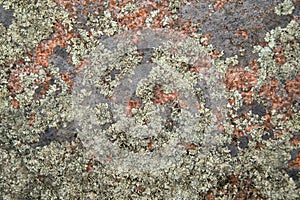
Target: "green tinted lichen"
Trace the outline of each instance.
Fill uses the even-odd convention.
[[[258,52],[259,56],[258,61],[261,66],[258,71],[259,79],[259,84],[256,86],[258,87],[267,82],[266,76],[273,76],[282,81],[290,80],[296,77],[299,71],[300,67],[299,63],[300,53],[299,45],[300,35],[300,27],[298,22],[292,19],[289,24],[284,28],[278,27],[272,30],[266,34],[265,41],[269,44],[265,47],[255,46],[253,51]],[[279,63],[275,60],[276,56],[284,56],[279,59],[284,63]],[[283,51],[284,55],[280,55],[279,50]]]
[[[13,61],[20,58],[20,56],[31,51],[35,47],[44,39],[46,39],[53,31],[53,26],[56,20],[62,21],[63,19],[67,18],[68,14],[57,8],[56,4],[50,0],[39,0],[34,3],[29,0],[19,1],[15,0],[11,1],[1,0],[0,3],[4,5],[2,6],[7,9],[14,9],[14,16],[13,23],[8,27],[4,27],[3,24],[0,24],[0,28],[2,35],[0,38],[0,47],[2,50],[0,54],[0,64],[3,64],[4,62]]]
[[[292,1],[288,0],[284,0],[284,1],[285,2],[281,3],[275,7],[275,13],[280,16],[283,15],[287,15],[292,14],[293,10],[295,9],[293,4]]]
[[[170,0],[169,3],[169,8],[173,14],[178,12],[179,8],[181,7],[182,3],[180,0]]]
[[[99,45],[99,38],[105,36],[111,36],[121,30],[117,25],[117,22],[113,20],[111,15],[108,11],[104,11],[103,16],[95,13],[88,13],[86,25],[89,27],[89,31],[83,28],[77,28],[79,35],[80,36],[72,38],[70,41],[66,41],[68,45],[67,50],[72,56],[72,63],[75,65],[79,64],[82,59],[83,59]],[[76,21],[71,24],[76,25]]]
[[[85,182],[88,182],[88,175],[85,169],[85,165],[88,161],[83,155],[81,150],[74,143],[70,144],[67,142],[61,144],[56,142],[54,142],[45,147],[33,149],[29,149],[28,152],[20,154],[20,153],[14,150],[8,150],[0,149],[1,157],[1,172],[0,176],[2,181],[0,185],[1,191],[1,196],[6,199],[42,199],[82,197],[82,193],[77,191],[82,191],[86,187]],[[85,195],[89,196],[88,191]]]
[[[43,69],[40,69],[40,74],[20,74],[20,80],[24,91],[16,95],[15,98],[20,104],[19,108],[13,108],[10,101],[11,99],[8,94],[6,88],[2,88],[1,91],[4,96],[1,96],[4,101],[0,102],[7,106],[1,107],[1,132],[5,133],[1,138],[2,143],[8,146],[11,142],[14,144],[31,144],[38,143],[39,141],[40,134],[44,133],[48,128],[53,127],[57,128],[66,126],[72,119],[71,95],[68,91],[69,87],[61,78],[56,67],[50,65],[48,69],[51,76],[53,76],[53,83],[45,96],[39,97],[37,96],[38,86],[35,85],[35,82],[39,82],[45,78],[45,74],[43,73]],[[30,126],[30,116],[34,115],[34,121]],[[20,148],[21,152],[25,150]]]
[[[204,199],[206,193],[211,192],[216,199],[231,199],[238,198],[242,191],[246,198],[259,199],[297,199],[300,192],[295,186],[296,181],[287,176],[286,167],[290,157],[290,151],[299,146],[292,147],[289,139],[299,131],[299,113],[296,106],[292,107],[294,114],[283,124],[281,115],[272,114],[274,130],[283,131],[283,135],[276,135],[274,139],[262,140],[262,136],[269,133],[262,128],[254,129],[249,133],[250,140],[246,149],[238,147],[239,151],[236,157],[231,157],[228,145],[232,140],[232,135],[234,128],[230,120],[236,116],[235,112],[241,104],[241,95],[236,91],[224,92],[223,84],[214,92],[214,88],[218,82],[223,77],[230,62],[236,63],[235,57],[222,60],[220,58],[211,60],[212,68],[209,73],[216,74],[219,78],[199,77],[208,85],[194,92],[201,102],[205,102],[204,94],[212,94],[209,98],[213,100],[211,108],[207,104],[201,103],[198,112],[205,116],[199,124],[198,128],[212,119],[210,111],[221,98],[228,99],[235,98],[236,102],[234,108],[228,104],[228,109],[232,109],[227,115],[227,121],[222,123],[225,128],[224,133],[216,137],[213,133],[210,138],[204,134],[209,144],[210,140],[216,140],[207,152],[200,149],[187,151],[183,148],[180,155],[172,157],[178,160],[175,164],[161,170],[154,169],[150,172],[141,172],[129,173],[122,168],[115,167],[100,164],[93,154],[89,154],[89,149],[80,147],[81,143],[88,142],[84,138],[76,139],[72,142],[63,141],[61,142],[53,141],[45,146],[33,147],[40,139],[41,134],[46,133],[48,126],[59,129],[57,136],[62,138],[67,130],[61,127],[68,126],[73,119],[72,112],[72,97],[69,92],[70,88],[66,85],[59,75],[57,66],[50,65],[46,70],[54,79],[47,94],[38,98],[34,98],[36,88],[33,83],[37,80],[44,80],[45,72],[42,68],[39,75],[33,75],[21,74],[21,80],[24,85],[24,92],[15,97],[20,101],[20,108],[16,109],[12,107],[7,84],[10,67],[1,66],[0,81],[0,180],[0,189],[3,199],[105,199],[109,198],[120,199]],[[280,77],[283,81],[293,77],[292,73],[297,72],[298,68],[293,70],[292,65],[299,63],[298,56],[299,48],[299,26],[297,22],[292,21],[287,28],[278,28],[267,36],[269,48],[260,48],[260,79],[262,83],[269,73]],[[187,49],[197,49],[211,55],[213,46],[203,47],[192,39],[177,46],[177,52],[173,54],[168,52],[166,48],[157,49],[153,53],[156,61],[166,69],[170,66],[179,72],[163,77],[167,80],[174,78],[182,78],[192,85],[195,78],[194,74],[186,71],[179,67],[180,62],[194,63],[184,55]],[[93,24],[93,37],[88,36],[87,30],[78,29],[80,36],[74,40],[74,46],[68,49],[75,65],[95,47],[99,45],[98,36],[108,35],[116,33],[118,29],[115,23],[107,13],[104,21],[95,21],[96,16],[88,19],[88,23]],[[101,78],[106,77],[109,84],[103,85],[101,81],[96,81],[94,86],[105,91],[103,95],[112,95],[115,88],[125,88],[118,84],[122,77],[119,72],[125,68],[131,72],[135,72],[131,69],[141,62],[138,52],[130,46],[127,55],[119,58],[116,62],[124,59],[123,63],[112,66],[116,70],[104,73]],[[85,110],[90,113],[96,112],[97,121],[92,118],[91,122],[99,121],[99,128],[88,133],[98,135],[101,127],[104,131],[99,134],[108,133],[106,129],[109,124],[113,122],[109,108],[109,102],[100,103],[101,100],[93,99],[95,107]],[[132,109],[132,115],[139,115],[137,122],[129,122],[138,126],[132,132],[147,131],[142,125],[141,119],[154,118],[161,115],[148,101],[143,111]],[[291,69],[291,73],[285,72],[281,75],[280,67],[276,63],[272,63],[273,51],[278,45],[283,45],[287,59],[287,71]],[[152,90],[145,94],[147,84],[153,85],[159,75],[159,72],[152,74],[151,78],[140,85],[140,95],[149,98],[155,97]],[[250,123],[263,125],[265,118],[260,119],[249,111],[249,120],[240,120],[236,122],[238,127],[244,128]],[[99,47],[104,55],[119,56],[123,50],[110,49],[109,42]],[[82,109],[87,108],[87,104],[91,103],[91,99],[87,96],[81,99]],[[181,114],[182,123],[195,122],[185,113]],[[113,137],[124,138],[124,143],[136,144],[134,139],[127,141],[125,135],[114,134]],[[21,55],[17,48],[13,47],[19,56],[14,53],[5,53],[13,60]],[[30,114],[36,114],[36,120],[32,127],[28,124]],[[171,93],[174,87],[170,84],[162,88],[164,93]],[[44,16],[45,8],[31,13],[39,14],[28,18]],[[76,22],[66,17],[65,22],[74,26]],[[39,41],[28,41],[25,36],[27,44],[35,44],[29,47],[34,47]],[[175,13],[180,5],[172,5],[173,0],[170,5]],[[259,150],[256,146],[257,142],[262,142],[264,147]],[[82,113],[74,112],[75,117],[83,119]],[[176,80],[180,89],[190,88],[180,86],[182,80]],[[35,9],[41,3],[49,1],[36,1],[38,5],[31,5]],[[122,105],[116,112],[125,114]],[[6,29],[1,26],[2,34],[6,35]],[[5,1],[7,6],[17,1]],[[47,37],[48,31],[40,37]],[[232,177],[236,177],[238,182],[234,182]],[[75,133],[81,130],[69,130]],[[105,53],[104,48],[111,50]],[[153,125],[159,128],[159,123]],[[25,52],[23,46],[20,51]],[[197,140],[206,141],[198,137]],[[195,126],[188,124],[183,126]],[[22,6],[23,2],[17,4]],[[204,88],[208,87],[205,93]]]

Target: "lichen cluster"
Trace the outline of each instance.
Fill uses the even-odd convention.
[[[261,68],[259,69],[260,83],[265,83],[267,76],[273,76],[283,82],[295,78],[300,68],[299,61],[300,55],[300,51],[298,42],[300,38],[300,27],[298,22],[292,19],[287,26],[283,28],[279,27],[276,28],[267,33],[265,37],[265,41],[267,42],[267,47],[255,46],[255,52],[258,52],[259,56],[258,60],[261,64]]]
[[[54,20],[67,18],[67,13],[57,8],[56,4],[52,0],[46,1],[38,1],[36,4],[29,0],[25,0],[21,2],[17,1],[11,1],[1,0],[0,3],[5,10],[13,10],[12,22],[9,26],[5,26],[1,22],[0,26],[1,34],[0,43],[2,51],[0,58],[0,64],[18,59],[25,53],[29,52],[31,50],[44,39],[52,32],[52,27],[55,21]]]
[[[288,0],[282,1],[251,0],[235,1],[195,1],[171,0],[167,5],[165,1],[98,1],[76,0],[72,1],[50,0],[23,1],[0,0],[0,49],[0,194],[0,198],[9,199],[214,199],[299,199],[300,188],[299,179],[299,74],[299,6]],[[235,78],[226,82],[230,74],[250,76]],[[252,94],[249,102],[244,101],[246,93]],[[44,57],[50,46],[54,51]],[[236,84],[242,84],[230,88],[227,83]],[[51,60],[40,64],[46,58]]]
[[[89,64],[81,75],[77,76],[77,83],[73,91],[75,117],[80,129],[79,135],[86,147],[91,148],[93,153],[103,162],[108,159],[112,159],[112,163],[125,171],[130,169],[135,171],[144,170],[155,170],[176,164],[189,144],[202,148],[202,155],[207,151],[205,147],[213,146],[214,142],[212,138],[216,139],[218,130],[214,128],[216,119],[213,115],[211,108],[223,110],[227,107],[221,96],[225,94],[225,88],[219,84],[220,76],[215,70],[209,69],[212,64],[209,58],[209,48],[205,48],[196,40],[191,38],[175,43],[176,37],[183,37],[175,33],[172,39],[164,40],[170,33],[155,32],[150,30],[146,30],[138,33],[142,39],[135,45],[131,44],[129,39],[136,34],[130,33],[123,33],[121,39],[113,38],[108,39],[111,46],[100,45],[91,53]],[[141,54],[146,50],[154,53],[148,55],[146,60]],[[206,72],[194,72],[190,71],[191,66]],[[147,42],[151,35],[151,45]],[[208,91],[212,92],[208,95],[202,96]],[[140,106],[129,107],[134,103]],[[210,107],[206,105],[209,101]]]

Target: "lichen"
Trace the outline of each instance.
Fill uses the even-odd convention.
[[[283,15],[287,15],[292,14],[292,13],[295,8],[292,2],[293,1],[287,0],[283,0],[285,1],[279,4],[275,7],[275,13],[280,16]]]
[[[289,161],[296,158],[290,153],[299,151],[299,142],[295,139],[299,131],[299,101],[293,91],[298,90],[296,76],[299,71],[299,24],[296,19],[291,20],[293,10],[288,0],[277,7],[276,11],[289,16],[275,16],[273,6],[280,1],[228,1],[219,9],[213,8],[211,2],[199,2],[195,7],[197,11],[190,12],[192,6],[185,6],[187,2],[175,0],[168,3],[173,15],[167,15],[165,25],[175,28],[192,17],[190,26],[197,30],[190,34],[181,34],[170,31],[148,29],[132,30],[119,22],[111,8],[120,9],[113,1],[105,1],[100,5],[90,1],[85,5],[82,0],[72,8],[74,0],[64,7],[60,0],[16,1],[0,1],[0,11],[14,16],[10,23],[1,23],[0,88],[0,198],[7,199],[203,199],[299,199],[299,170],[290,174]],[[63,30],[76,32],[66,43],[65,61],[70,55],[72,68],[64,71],[63,63],[55,62],[46,66],[35,66],[34,61],[30,55],[37,46],[52,37],[53,23],[58,21],[63,24]],[[252,54],[253,43],[260,41],[265,32],[266,47],[255,46],[258,56],[258,84],[251,88],[253,105],[245,105],[242,92],[232,87],[228,92],[223,81],[229,72],[228,68],[239,66],[248,74],[255,74],[256,70],[250,69],[248,61],[256,59],[257,54]],[[269,84],[268,79],[278,79],[284,97],[290,96],[289,106],[276,111],[270,106],[271,102],[257,94],[262,85]],[[83,73],[77,75],[73,88],[62,79],[62,73],[83,70],[77,64],[87,59]],[[122,12],[130,12],[140,5],[138,1],[128,1]],[[14,91],[11,77],[15,71],[21,89]],[[245,28],[248,32],[248,39],[235,35],[237,28]],[[165,11],[159,8],[151,8],[153,19]],[[152,25],[156,24],[149,15],[148,23]],[[295,84],[284,89],[284,83]],[[38,72],[30,73],[33,65]],[[13,105],[13,100],[18,101],[18,106]],[[203,36],[211,33],[211,38]],[[235,131],[241,129],[240,136]],[[83,10],[86,5],[90,9]],[[217,54],[216,48],[222,52]]]
[[[300,37],[299,32],[300,30],[299,23],[292,19],[289,24],[284,28],[279,27],[267,33],[265,39],[268,45],[266,47],[256,46],[254,48],[254,52],[258,52],[259,56],[258,60],[260,63],[261,67],[258,72],[259,76],[259,82],[258,87],[266,83],[266,76],[273,76],[284,82],[284,81],[292,79],[296,77],[298,72],[300,68],[299,52],[299,41]]]
[[[210,109],[205,105],[205,101],[210,101],[210,107],[215,107],[222,110],[221,95],[224,88],[217,86],[218,73],[211,71],[206,74],[189,72],[189,65],[197,70],[206,70],[211,63],[209,57],[209,48],[206,49],[200,45],[199,41],[189,38],[184,42],[174,43],[175,37],[166,41],[162,40],[168,33],[150,32],[146,30],[139,32],[139,37],[148,39],[149,35],[154,36],[152,45],[146,40],[140,40],[135,46],[129,42],[133,34],[123,33],[121,42],[116,38],[109,39],[110,44],[108,48],[104,45],[100,45],[90,54],[90,64],[81,76],[78,76],[74,94],[74,113],[82,113],[76,117],[80,130],[79,134],[87,148],[91,148],[94,153],[102,162],[108,158],[112,159],[115,166],[122,170],[151,170],[175,164],[182,154],[185,145],[203,145],[208,147],[212,137],[217,137],[214,126],[216,119],[212,115]],[[153,53],[147,58],[152,60],[145,61],[138,51],[153,49]],[[97,112],[104,113],[105,120],[100,122]],[[212,92],[201,97],[201,86],[205,90]],[[140,106],[130,107],[130,102]],[[206,84],[210,85],[209,89],[204,86]],[[163,95],[161,100],[158,94]],[[177,53],[171,53],[176,49]],[[155,48],[151,47],[157,43]],[[100,109],[96,105],[100,105]]]
[[[52,27],[56,20],[62,20],[68,17],[67,13],[62,11],[56,7],[56,5],[53,1],[49,0],[40,0],[34,4],[29,0],[25,0],[21,2],[17,1],[11,1],[1,0],[0,4],[2,4],[5,9],[10,9],[14,11],[13,18],[13,23],[6,28],[1,22],[0,27],[2,35],[0,38],[0,47],[2,50],[0,56],[0,64],[18,59],[20,56],[33,50],[42,40],[47,38],[52,32]]]

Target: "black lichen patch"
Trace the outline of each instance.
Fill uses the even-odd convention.
[[[238,156],[238,152],[239,152],[237,147],[235,145],[231,144],[230,145],[229,143],[228,148],[230,152],[231,157],[237,157]]]
[[[245,136],[243,136],[238,139],[239,144],[239,148],[244,149],[248,148],[249,147],[248,142],[248,138]]]
[[[287,173],[297,184],[298,182],[298,187],[300,187],[300,181],[299,183],[300,177],[300,169],[298,168],[292,167],[288,169],[287,168]],[[289,161],[296,160],[300,151],[300,149],[296,149],[292,151],[291,152],[291,160]]]
[[[300,181],[299,180],[300,175],[299,174],[300,170],[296,168],[291,168],[293,169],[288,169],[287,172],[287,174],[296,182]],[[300,187],[300,185],[299,183],[297,187]]]
[[[67,59],[68,58],[68,54],[65,48],[63,48],[60,46],[56,46],[53,51],[54,51],[54,53],[58,56],[59,56],[64,59]]]
[[[56,46],[53,51],[54,53],[53,59],[52,57],[50,61],[54,66],[58,67],[61,73],[71,72],[74,71],[75,68],[76,67],[68,62],[68,58],[69,54],[67,53],[66,49],[61,47],[62,46]]]
[[[57,140],[58,135],[57,134],[58,129],[57,131],[57,129],[52,127],[48,127],[45,131],[45,132],[40,135],[40,137],[39,142],[32,145],[33,148],[38,147],[42,147],[48,145],[53,141]]]
[[[46,146],[55,141],[61,142],[65,142],[66,141],[70,142],[75,140],[77,136],[77,132],[73,123],[71,123],[65,128],[61,128],[63,127],[58,128],[52,127],[47,127],[45,131],[44,132],[40,134],[39,141],[35,143],[31,144],[32,149],[33,148]]]
[[[274,138],[274,134],[273,130],[270,130],[269,133],[266,134],[262,136],[263,141],[264,140],[273,139]]]
[[[259,117],[263,117],[266,113],[266,107],[265,109],[264,105],[257,103],[255,103],[252,107],[252,113],[258,115]]]
[[[11,25],[13,21],[14,18],[13,13],[14,15],[14,10],[10,9],[6,10],[8,9],[5,9],[0,3],[0,23],[4,24],[5,27],[7,27]]]

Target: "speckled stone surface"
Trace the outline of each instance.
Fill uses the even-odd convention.
[[[296,0],[189,0],[153,1],[132,0],[126,1],[104,0],[23,0],[0,0],[0,199],[299,199],[300,187],[300,112],[299,108],[300,94],[300,37],[299,14],[300,2]]]

